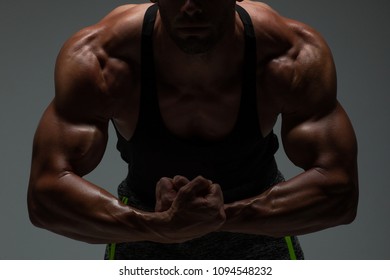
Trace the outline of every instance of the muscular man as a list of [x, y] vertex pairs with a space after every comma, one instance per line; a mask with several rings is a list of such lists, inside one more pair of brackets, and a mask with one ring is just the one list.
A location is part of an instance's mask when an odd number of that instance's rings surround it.
[[[117, 8], [100, 22], [77, 33], [64, 46], [59, 54], [55, 72], [56, 94], [41, 120], [35, 136], [28, 199], [30, 217], [33, 224], [71, 238], [91, 243], [108, 243], [106, 258], [175, 259], [273, 259], [304, 258], [296, 236], [351, 222], [356, 214], [358, 195], [357, 166], [356, 162], [357, 146], [352, 126], [345, 112], [336, 99], [336, 73], [330, 50], [319, 34], [304, 24], [282, 17], [266, 5], [258, 2], [226, 0], [155, 0], [155, 4], [128, 5]], [[119, 187], [119, 199], [82, 177], [98, 166], [106, 147], [109, 121], [114, 124], [118, 138], [118, 148], [129, 167], [128, 175]], [[281, 139], [289, 159], [304, 171], [297, 176], [285, 181], [277, 168], [274, 157], [279, 144], [272, 128], [280, 114], [282, 121]]]

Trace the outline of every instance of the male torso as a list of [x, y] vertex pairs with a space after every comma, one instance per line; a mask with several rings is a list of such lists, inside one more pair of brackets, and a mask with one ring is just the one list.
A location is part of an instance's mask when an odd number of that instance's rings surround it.
[[[337, 100], [335, 68], [330, 50], [319, 34], [302, 24], [283, 18], [262, 3], [236, 0], [249, 14], [253, 23], [256, 42], [253, 74], [254, 78], [253, 115], [246, 120], [259, 120], [256, 129], [260, 139], [268, 137], [278, 116], [282, 119], [281, 137], [285, 151], [292, 163], [303, 169], [302, 173], [285, 181], [271, 182], [267, 190], [256, 195], [230, 202], [223, 201], [226, 183], [208, 176], [192, 178], [178, 170], [171, 170], [174, 174], [160, 174], [149, 188], [156, 193], [156, 212], [147, 212], [123, 203], [102, 188], [82, 178], [99, 164], [107, 144], [109, 120], [113, 120], [120, 136], [127, 140], [142, 142], [144, 138], [138, 133], [139, 115], [143, 120], [148, 119], [143, 106], [145, 81], [141, 42], [144, 14], [150, 5], [131, 5], [118, 8], [99, 23], [83, 30], [70, 39], [61, 50], [56, 66], [56, 95], [42, 117], [35, 136], [31, 175], [29, 183], [29, 212], [33, 224], [75, 239], [98, 243], [152, 241], [158, 243], [179, 243], [193, 240], [211, 233], [225, 232], [255, 235], [256, 239], [266, 236], [275, 237], [284, 249], [269, 248], [273, 252], [288, 252], [286, 244], [280, 237], [309, 233], [352, 221], [356, 214], [358, 188], [356, 156], [357, 148], [353, 129], [345, 112]], [[242, 84], [246, 84], [242, 69], [244, 52], [243, 25], [235, 12], [235, 2], [222, 0], [206, 1], [185, 0], [181, 1], [158, 0], [160, 11], [152, 28], [153, 64], [156, 70], [148, 69], [156, 75], [155, 105], [160, 113], [160, 127], [164, 125], [170, 136], [187, 143], [197, 139], [211, 145], [227, 138], [241, 114]], [[206, 24], [215, 20], [229, 23], [223, 35], [213, 42], [219, 33], [192, 29], [193, 21], [171, 21], [179, 11], [195, 14], [203, 7], [207, 7], [208, 14]], [[192, 32], [198, 34], [187, 42], [181, 40]], [[257, 159], [261, 154], [254, 150], [248, 158]], [[222, 32], [225, 26], [219, 22], [217, 29], [206, 29]], [[156, 168], [165, 167], [164, 159], [170, 160], [169, 153]], [[207, 33], [213, 35], [199, 41], [199, 36]], [[244, 160], [220, 160], [228, 164]], [[148, 168], [141, 168], [144, 176], [149, 176]], [[220, 167], [221, 173], [233, 175], [218, 165], [212, 165]], [[175, 26], [183, 27], [185, 31], [173, 30]], [[260, 251], [264, 246], [262, 241], [257, 243]], [[255, 174], [262, 174], [255, 164]], [[233, 147], [255, 147], [240, 144]], [[190, 30], [182, 23], [190, 23]], [[143, 153], [137, 157], [143, 161]]]
[[[186, 54], [180, 51], [166, 35], [160, 19], [157, 15], [154, 33], [154, 53], [157, 81], [157, 89], [161, 114], [165, 124], [171, 133], [182, 138], [198, 138], [211, 141], [223, 139], [233, 129], [239, 109], [242, 84], [242, 70], [244, 51], [244, 26], [236, 14], [234, 32], [225, 36], [217, 47], [206, 54], [198, 55]], [[75, 56], [79, 55], [82, 61], [100, 69], [100, 75], [96, 75], [96, 83], [102, 93], [101, 96], [94, 96], [91, 102], [96, 111], [97, 117], [113, 119], [118, 130], [124, 138], [131, 139], [137, 124], [141, 88], [140, 76], [141, 60], [140, 62], [142, 24], [145, 12], [150, 4], [124, 6], [117, 9], [96, 26], [83, 30], [66, 45], [64, 50]], [[301, 46], [307, 44], [306, 39], [298, 34], [298, 28], [277, 15], [265, 5], [254, 2], [244, 2], [239, 4], [246, 9], [251, 16], [255, 30], [257, 45], [257, 106], [261, 133], [265, 136], [270, 133], [283, 106], [286, 99], [283, 95], [290, 85], [291, 72], [294, 56], [299, 53]]]

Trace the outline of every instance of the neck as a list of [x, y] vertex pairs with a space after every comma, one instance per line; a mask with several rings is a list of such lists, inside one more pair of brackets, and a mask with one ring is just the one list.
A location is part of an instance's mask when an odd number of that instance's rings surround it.
[[[165, 59], [170, 60], [171, 65], [173, 62], [185, 61], [188, 68], [192, 64], [198, 65], [201, 64], [207, 64], [208, 68], [213, 63], [230, 59], [237, 56], [237, 51], [242, 50], [243, 30], [243, 26], [237, 15], [224, 25], [225, 29], [224, 34], [214, 46], [205, 52], [194, 54], [187, 53], [180, 49], [168, 34], [161, 21], [160, 15], [158, 13], [155, 26], [154, 37], [155, 55], [156, 53], [155, 59], [160, 61]], [[169, 58], [176, 58], [173, 60]]]

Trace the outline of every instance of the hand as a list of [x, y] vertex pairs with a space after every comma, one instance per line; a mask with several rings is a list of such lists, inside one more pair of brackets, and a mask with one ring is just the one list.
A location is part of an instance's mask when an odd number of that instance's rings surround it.
[[[176, 196], [167, 212], [169, 216], [168, 222], [169, 230], [168, 238], [174, 242], [182, 242], [199, 237], [211, 232], [219, 230], [224, 223], [226, 218], [224, 210], [224, 204], [222, 192], [220, 186], [200, 176], [182, 186], [178, 182], [177, 184], [180, 188], [176, 191], [174, 182], [176, 180], [169, 181], [169, 180], [161, 182], [161, 186], [167, 186], [170, 191], [164, 196], [167, 197], [166, 203], [176, 193]], [[184, 183], [182, 179], [177, 181]]]
[[160, 179], [156, 186], [156, 199], [155, 212], [162, 212], [168, 210], [171, 206], [173, 202], [177, 195], [178, 190], [182, 187], [190, 182], [186, 177], [180, 176], [175, 176], [173, 179], [164, 177]]

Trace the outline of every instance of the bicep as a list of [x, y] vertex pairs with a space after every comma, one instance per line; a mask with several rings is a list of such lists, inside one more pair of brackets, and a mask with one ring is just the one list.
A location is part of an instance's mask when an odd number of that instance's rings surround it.
[[104, 153], [107, 141], [107, 129], [108, 123], [101, 122], [97, 123], [77, 122], [68, 120], [59, 114], [54, 104], [55, 103], [51, 103], [45, 112], [39, 124], [34, 138], [33, 157], [33, 165], [36, 175], [49, 174], [56, 174], [58, 177], [67, 172], [72, 172], [80, 176], [82, 176], [92, 171], [99, 163]]
[[58, 57], [56, 65], [55, 82], [56, 93], [54, 99], [45, 112], [37, 129], [34, 141], [34, 164], [56, 172], [73, 172], [82, 176], [93, 170], [101, 160], [106, 146], [108, 124], [107, 99], [103, 93], [104, 82], [101, 76], [101, 72], [96, 55], [90, 51], [90, 47], [84, 41], [82, 49], [76, 46], [80, 43], [76, 41], [69, 46], [65, 46]]
[[327, 170], [331, 170], [340, 169], [344, 171], [350, 170], [355, 168], [357, 149], [357, 145], [355, 135], [350, 121], [340, 104], [337, 103], [333, 109], [327, 114], [320, 117], [297, 122], [287, 116], [283, 116], [282, 133], [283, 144], [287, 155], [294, 164], [306, 170], [312, 168], [319, 168]]
[[294, 62], [294, 70], [293, 81], [290, 94], [287, 99], [285, 109], [282, 115], [282, 138], [286, 153], [293, 163], [307, 170], [314, 167], [335, 170], [340, 167], [340, 170], [353, 172], [350, 164], [356, 162], [357, 145], [354, 132], [350, 121], [346, 113], [337, 100], [337, 83], [336, 72], [332, 56], [328, 47], [320, 37], [314, 34], [310, 40], [314, 42], [304, 44]]

